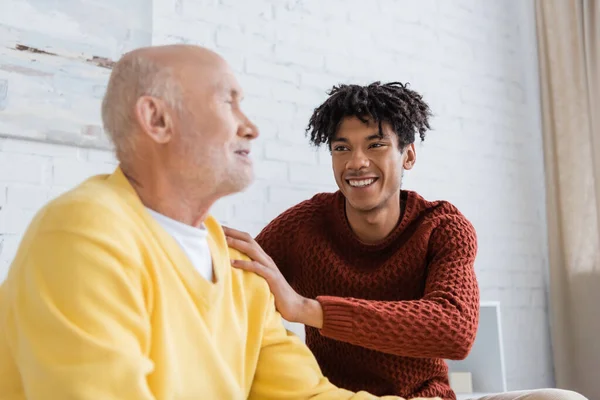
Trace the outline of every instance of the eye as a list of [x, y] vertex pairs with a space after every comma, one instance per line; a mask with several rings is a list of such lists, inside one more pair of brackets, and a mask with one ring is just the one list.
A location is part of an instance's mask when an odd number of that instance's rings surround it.
[[383, 143], [374, 143], [370, 145], [369, 148], [380, 148], [385, 146], [385, 144]]
[[334, 145], [333, 151], [339, 152], [348, 150], [347, 146], [339, 145], [335, 146]]

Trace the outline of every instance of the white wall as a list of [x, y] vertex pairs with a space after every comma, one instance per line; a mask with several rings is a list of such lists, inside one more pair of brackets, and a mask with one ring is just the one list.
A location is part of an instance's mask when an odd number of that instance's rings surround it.
[[[371, 2], [334, 0], [323, 1], [215, 0], [154, 0], [152, 17], [143, 17], [152, 31], [153, 44], [180, 42], [197, 43], [216, 49], [231, 62], [248, 94], [245, 108], [263, 131], [254, 151], [258, 180], [247, 192], [225, 199], [215, 209], [215, 214], [227, 224], [256, 233], [276, 214], [319, 191], [335, 189], [327, 153], [312, 151], [303, 133], [311, 110], [326, 98], [325, 92], [333, 83], [399, 80], [422, 92], [435, 113], [432, 131], [424, 145], [418, 147], [418, 164], [405, 178], [405, 187], [418, 191], [429, 199], [450, 199], [472, 220], [479, 234], [480, 250], [476, 266], [484, 300], [501, 301], [509, 389], [552, 386], [552, 373], [545, 292], [544, 272], [547, 265], [541, 141], [539, 122], [532, 0], [479, 1], [475, 0], [375, 0]], [[103, 151], [3, 139], [0, 143], [0, 277], [5, 274], [19, 239], [34, 211], [45, 201], [92, 174], [109, 171], [115, 166], [111, 155]], [[94, 13], [76, 13], [84, 1], [74, 0], [68, 9], [59, 10], [84, 28], [96, 18]], [[139, 1], [119, 8], [119, 12], [135, 16]], [[50, 16], [49, 5], [43, 10], [39, 4], [54, 2], [36, 0], [31, 7]], [[4, 102], [14, 100], [10, 86]], [[11, 71], [8, 78], [17, 76], [20, 71]], [[25, 14], [19, 22], [26, 26]]]

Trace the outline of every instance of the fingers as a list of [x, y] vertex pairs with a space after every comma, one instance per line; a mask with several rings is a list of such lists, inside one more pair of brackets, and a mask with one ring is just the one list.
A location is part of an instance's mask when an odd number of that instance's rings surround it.
[[272, 270], [266, 267], [260, 263], [255, 261], [237, 260], [232, 260], [232, 265], [236, 268], [255, 273], [259, 275], [268, 281], [272, 278], [273, 273]]
[[242, 232], [235, 229], [223, 226], [224, 233], [225, 233], [228, 246], [232, 247], [245, 254], [252, 259], [257, 261], [267, 267], [276, 267], [274, 264], [272, 259], [252, 237], [251, 235], [245, 232]]
[[235, 238], [231, 236], [226, 236], [226, 238], [228, 245], [247, 255], [251, 258], [254, 258], [256, 252], [253, 245], [247, 242], [240, 239]]
[[250, 234], [231, 228], [223, 226], [223, 229], [226, 236], [230, 237], [247, 242], [252, 242], [253, 240], [252, 236]]
[[266, 266], [270, 266], [272, 264], [272, 260], [266, 254], [259, 245], [254, 242], [248, 242], [228, 236], [226, 238], [229, 247], [236, 249], [250, 258]]
[[248, 233], [239, 231], [228, 227], [223, 227], [228, 245], [247, 255], [251, 258], [259, 261], [264, 264], [268, 264], [272, 263], [272, 259], [266, 254], [262, 248]]

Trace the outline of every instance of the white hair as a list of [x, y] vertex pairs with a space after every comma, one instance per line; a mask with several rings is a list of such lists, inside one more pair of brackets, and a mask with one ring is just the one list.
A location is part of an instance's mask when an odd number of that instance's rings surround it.
[[160, 64], [140, 54], [133, 53], [123, 57], [113, 68], [102, 104], [101, 112], [104, 129], [109, 136], [115, 148], [117, 159], [121, 162], [128, 160], [134, 155], [136, 122], [135, 115], [135, 105], [140, 96], [150, 96], [162, 99], [171, 107], [176, 110], [181, 110], [181, 91], [178, 83], [174, 77], [171, 68]]

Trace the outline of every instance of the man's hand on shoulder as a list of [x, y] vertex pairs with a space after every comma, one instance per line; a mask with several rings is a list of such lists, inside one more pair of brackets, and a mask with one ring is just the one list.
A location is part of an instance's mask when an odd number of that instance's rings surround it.
[[306, 298], [298, 294], [289, 284], [279, 270], [277, 266], [272, 259], [248, 233], [243, 232], [227, 227], [223, 227], [227, 240], [229, 246], [247, 255], [253, 261], [237, 260], [231, 260], [234, 267], [255, 273], [261, 276], [266, 280], [275, 299], [275, 305], [277, 309], [281, 314], [283, 318], [291, 322], [296, 322], [315, 327], [321, 329], [323, 322], [323, 313], [322, 308], [319, 302], [315, 300]]

